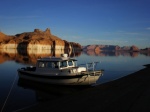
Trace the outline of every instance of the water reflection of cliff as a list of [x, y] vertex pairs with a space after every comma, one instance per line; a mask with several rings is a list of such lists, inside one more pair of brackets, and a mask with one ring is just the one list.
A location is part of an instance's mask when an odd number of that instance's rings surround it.
[[10, 61], [13, 60], [19, 63], [28, 64], [30, 64], [35, 65], [38, 58], [43, 57], [58, 57], [62, 54], [66, 53], [67, 54], [71, 57], [77, 56], [76, 57], [81, 55], [81, 51], [75, 50], [69, 50], [71, 51], [67, 50], [51, 50], [49, 49], [45, 50], [47, 49], [43, 50], [39, 49], [40, 50], [36, 49], [32, 50], [30, 49], [28, 50], [24, 49], [26, 50], [21, 49], [17, 50], [18, 49], [0, 49], [0, 63], [2, 63], [6, 61]]
[[[19, 63], [28, 64], [36, 65], [35, 64], [38, 58], [43, 57], [50, 57], [48, 56], [52, 57], [55, 56], [53, 57], [58, 57], [62, 54], [66, 53], [67, 54], [71, 57], [77, 57], [81, 55], [81, 52], [82, 51], [78, 50], [71, 50], [69, 51], [68, 49], [64, 50], [48, 50], [50, 49], [46, 50], [47, 49], [43, 50], [36, 50], [38, 49], [31, 50], [31, 49], [27, 51], [28, 50], [19, 49], [21, 50], [13, 49], [0, 49], [0, 63], [4, 63], [5, 61], [9, 61], [13, 60]], [[102, 51], [100, 52], [96, 52], [93, 50], [89, 50], [87, 51], [83, 51], [82, 53], [87, 54], [85, 55], [96, 56], [124, 56], [135, 57], [139, 56], [139, 54], [145, 55], [146, 56], [150, 56], [150, 52], [143, 52], [145, 51], [139, 52], [132, 52], [122, 51], [110, 52], [112, 51], [106, 52]]]

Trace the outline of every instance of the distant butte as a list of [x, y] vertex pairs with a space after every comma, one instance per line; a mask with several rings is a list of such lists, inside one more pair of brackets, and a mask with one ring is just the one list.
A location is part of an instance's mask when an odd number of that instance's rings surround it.
[[93, 50], [97, 52], [104, 51], [127, 51], [138, 52], [141, 50], [136, 46], [135, 45], [129, 46], [125, 46], [121, 47], [117, 45], [86, 45], [88, 46], [84, 46], [81, 48], [85, 51], [88, 51]]

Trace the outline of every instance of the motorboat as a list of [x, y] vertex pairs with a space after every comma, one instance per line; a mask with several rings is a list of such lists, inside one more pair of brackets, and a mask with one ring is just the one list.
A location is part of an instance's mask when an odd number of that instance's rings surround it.
[[[90, 85], [96, 82], [103, 73], [103, 70], [94, 70], [94, 66], [96, 62], [88, 63], [88, 64], [82, 65], [77, 66], [77, 61], [75, 58], [71, 58], [66, 54], [64, 54], [59, 57], [46, 57], [37, 59], [37, 61], [36, 66], [30, 66], [18, 69], [18, 73], [19, 77], [23, 78], [40, 82], [48, 83], [52, 84], [63, 85]], [[89, 67], [89, 63], [90, 65], [90, 67]], [[92, 69], [90, 68], [91, 67], [92, 67]]]

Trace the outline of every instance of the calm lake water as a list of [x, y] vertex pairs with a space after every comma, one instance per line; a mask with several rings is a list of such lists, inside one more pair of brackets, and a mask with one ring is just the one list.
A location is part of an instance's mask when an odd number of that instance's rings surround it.
[[[27, 108], [38, 103], [38, 102], [42, 102], [50, 100], [54, 100], [64, 95], [71, 94], [72, 92], [76, 92], [83, 89], [84, 88], [57, 87], [50, 85], [40, 84], [29, 82], [25, 82], [21, 81], [18, 77], [17, 69], [23, 67], [31, 65], [34, 65], [36, 61], [37, 55], [28, 56], [26, 55], [15, 54], [11, 53], [13, 54], [0, 54], [0, 104], [0, 108], [3, 112], [7, 112], [14, 111], [25, 108]], [[150, 64], [150, 56], [149, 54], [145, 54], [135, 53], [136, 54], [128, 53], [110, 53], [105, 53], [98, 54], [92, 53], [82, 53], [79, 55], [75, 57], [78, 61], [78, 65], [81, 64], [91, 62], [99, 62], [96, 67], [96, 70], [100, 68], [105, 70], [103, 76], [100, 77], [97, 81], [95, 85], [98, 85], [109, 81], [114, 80], [127, 75], [143, 68], [145, 64]]]

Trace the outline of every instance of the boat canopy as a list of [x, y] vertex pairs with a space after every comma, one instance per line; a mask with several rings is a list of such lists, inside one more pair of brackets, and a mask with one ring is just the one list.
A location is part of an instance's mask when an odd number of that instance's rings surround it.
[[65, 61], [77, 61], [77, 60], [72, 58], [66, 57], [68, 58], [64, 57], [58, 57], [60, 58], [54, 57], [48, 57], [44, 58], [41, 58], [37, 60], [40, 61], [58, 61], [56, 62], [60, 61], [58, 62]]

